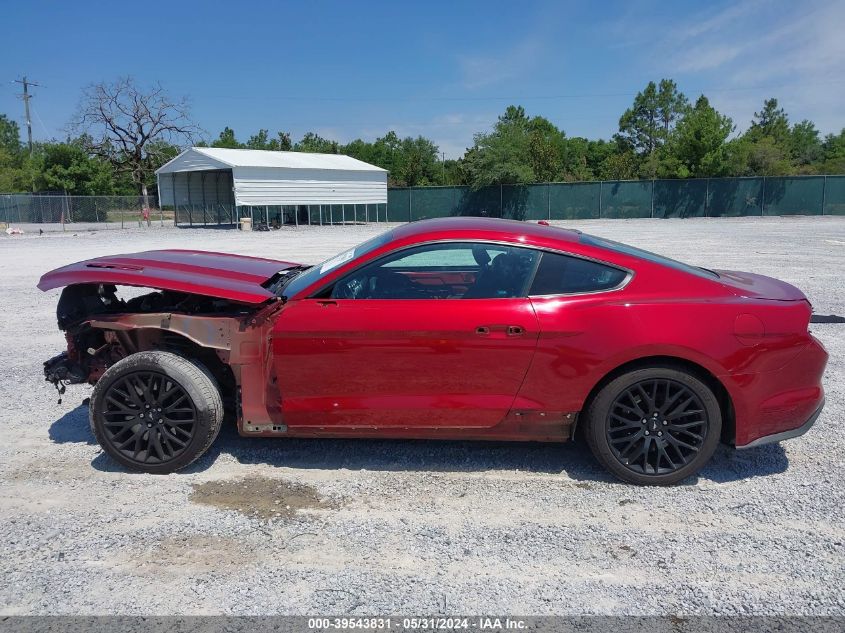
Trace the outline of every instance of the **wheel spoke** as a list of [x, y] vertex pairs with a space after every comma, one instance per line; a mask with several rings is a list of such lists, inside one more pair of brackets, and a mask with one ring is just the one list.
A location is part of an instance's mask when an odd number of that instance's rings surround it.
[[639, 428], [641, 424], [640, 420], [631, 420], [618, 415], [619, 414], [611, 414], [611, 418], [617, 421], [620, 424], [615, 426], [612, 430], [621, 430], [631, 428]]
[[666, 443], [661, 441], [658, 445], [658, 451], [659, 455], [663, 457], [668, 463], [670, 468], [673, 470], [677, 468], [677, 467], [668, 454], [666, 450]]
[[175, 401], [168, 405], [164, 407], [164, 410], [169, 412], [177, 405], [182, 403], [183, 401], [187, 399], [187, 394], [183, 392]]
[[172, 433], [165, 429], [163, 432], [164, 436], [171, 442], [175, 443], [179, 448], [183, 448], [187, 446], [187, 443], [182, 441], [178, 438]]
[[695, 398], [694, 394], [690, 396], [680, 404], [675, 407], [670, 413], [666, 414], [666, 419], [671, 420], [682, 415], [687, 406], [692, 403]]
[[647, 394], [646, 390], [640, 382], [636, 387], [639, 392], [646, 403], [649, 409], [654, 408], [654, 400]]

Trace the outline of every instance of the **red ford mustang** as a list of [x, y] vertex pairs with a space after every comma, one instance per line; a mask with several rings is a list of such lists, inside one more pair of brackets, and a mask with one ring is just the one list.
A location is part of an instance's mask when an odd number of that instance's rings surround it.
[[[43, 290], [65, 286], [58, 304], [58, 326], [67, 333], [68, 350], [45, 363], [45, 377], [62, 391], [69, 382], [96, 384], [89, 404], [92, 430], [105, 451], [125, 467], [155, 473], [173, 472], [193, 462], [213, 443], [226, 411], [231, 411], [241, 435], [275, 437], [369, 437], [566, 441], [580, 428], [597, 459], [618, 478], [638, 484], [670, 484], [694, 474], [710, 459], [720, 439], [741, 448], [795, 437], [810, 428], [823, 407], [822, 377], [828, 354], [807, 330], [812, 308], [804, 295], [790, 284], [752, 273], [705, 270], [577, 231], [505, 220], [455, 218], [418, 222], [396, 228], [316, 266], [209, 252], [170, 250], [97, 258], [45, 273], [38, 286]], [[116, 286], [142, 286], [150, 291], [123, 299]]]

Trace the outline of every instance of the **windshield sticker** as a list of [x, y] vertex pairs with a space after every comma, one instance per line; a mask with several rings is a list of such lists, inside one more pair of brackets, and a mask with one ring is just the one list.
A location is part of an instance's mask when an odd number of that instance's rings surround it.
[[353, 258], [354, 254], [354, 249], [351, 249], [323, 263], [320, 269], [320, 273], [322, 274], [337, 267]]

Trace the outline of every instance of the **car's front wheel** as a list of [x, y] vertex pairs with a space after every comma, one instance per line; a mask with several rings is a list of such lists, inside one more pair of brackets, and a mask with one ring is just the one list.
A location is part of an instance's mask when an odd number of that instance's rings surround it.
[[219, 432], [223, 417], [223, 406], [217, 383], [207, 369], [198, 363], [169, 352], [149, 351], [130, 355], [111, 366], [96, 383], [90, 402], [90, 424], [95, 437], [106, 453], [129, 469], [158, 474], [170, 473], [185, 467], [194, 461], [210, 447]]
[[667, 485], [676, 483], [698, 472], [714, 454], [721, 432], [721, 411], [714, 391], [697, 376], [679, 367], [650, 367], [631, 371], [613, 379], [598, 392], [586, 411], [586, 437], [593, 454], [611, 473], [626, 482], [644, 485]]

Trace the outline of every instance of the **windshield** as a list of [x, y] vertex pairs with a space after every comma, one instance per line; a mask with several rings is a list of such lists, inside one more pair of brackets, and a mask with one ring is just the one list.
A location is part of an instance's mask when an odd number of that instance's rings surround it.
[[291, 279], [276, 292], [282, 292], [283, 296], [287, 298], [294, 296], [340, 266], [352, 260], [376, 249], [391, 241], [393, 237], [392, 229], [373, 238], [305, 270]]
[[636, 257], [701, 277], [711, 278], [719, 278], [718, 274], [710, 270], [690, 265], [644, 250], [621, 243], [606, 239], [586, 234], [580, 235], [580, 242], [589, 245], [607, 249], [613, 251]]

